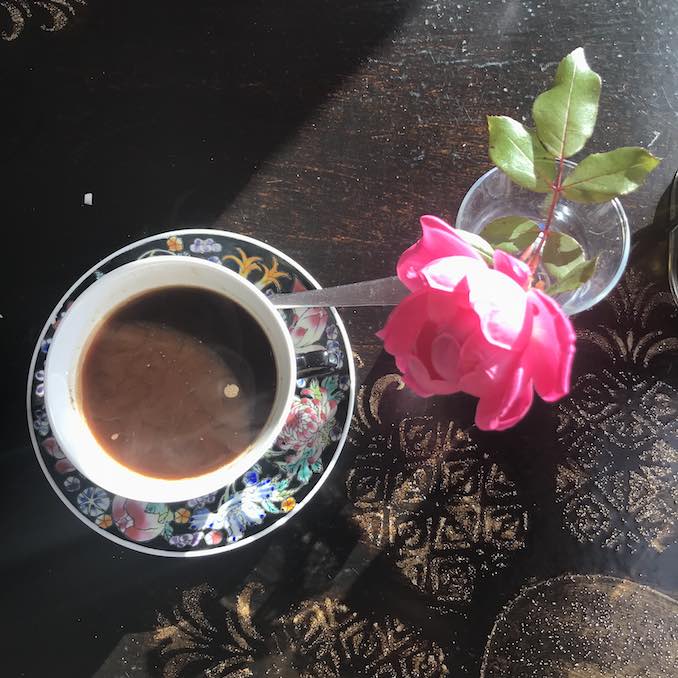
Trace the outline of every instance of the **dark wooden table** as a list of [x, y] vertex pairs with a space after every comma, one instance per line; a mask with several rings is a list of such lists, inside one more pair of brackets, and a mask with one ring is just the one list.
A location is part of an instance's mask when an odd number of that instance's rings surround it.
[[[665, 281], [666, 213], [661, 199], [678, 164], [678, 5], [672, 0], [594, 2], [365, 0], [201, 1], [8, 0], [0, 6], [3, 152], [2, 209], [5, 243], [1, 332], [5, 348], [2, 455], [2, 676], [373, 676], [678, 677], [678, 563], [678, 323]], [[102, 539], [71, 516], [44, 480], [31, 448], [25, 421], [25, 378], [36, 337], [56, 301], [79, 275], [111, 251], [151, 233], [193, 226], [223, 228], [260, 238], [294, 257], [326, 285], [392, 274], [397, 254], [417, 237], [422, 212], [453, 218], [466, 189], [488, 166], [485, 114], [529, 115], [531, 99], [549, 83], [560, 57], [581, 44], [605, 81], [593, 151], [638, 143], [665, 159], [646, 186], [624, 201], [635, 236], [631, 266], [612, 297], [576, 320], [580, 338], [572, 395], [557, 406], [536, 405], [525, 422], [505, 434], [482, 434], [472, 427], [472, 402], [462, 397], [420, 401], [401, 388], [392, 362], [373, 335], [385, 319], [385, 310], [344, 311], [363, 385], [348, 447], [312, 506], [271, 536], [226, 555], [180, 562], [138, 554]]]

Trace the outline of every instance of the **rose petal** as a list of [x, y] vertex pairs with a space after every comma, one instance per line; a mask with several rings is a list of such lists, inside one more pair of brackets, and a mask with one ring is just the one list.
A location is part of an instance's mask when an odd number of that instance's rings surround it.
[[520, 367], [509, 372], [507, 379], [502, 385], [480, 398], [476, 411], [475, 422], [478, 428], [482, 430], [504, 430], [513, 426], [523, 418], [531, 406], [533, 399], [533, 391], [532, 382], [525, 370]]
[[528, 293], [528, 305], [534, 316], [530, 342], [522, 356], [521, 365], [530, 373], [538, 393], [546, 402], [553, 402], [565, 396], [569, 391], [572, 365], [575, 351], [576, 334], [569, 319], [554, 300], [539, 290], [533, 289]]
[[467, 278], [462, 278], [452, 292], [429, 288], [428, 297], [428, 316], [432, 321], [441, 326], [455, 326], [455, 337], [457, 333], [456, 329], [460, 322], [470, 323], [478, 325], [477, 315], [469, 306], [469, 291]]
[[451, 256], [434, 259], [421, 269], [421, 277], [430, 288], [448, 292], [454, 291], [464, 280], [468, 278], [466, 290], [474, 284], [471, 280], [482, 280], [481, 276], [490, 271], [482, 260], [473, 259], [463, 256]]
[[417, 357], [413, 355], [408, 357], [407, 364], [407, 368], [403, 373], [403, 380], [406, 385], [418, 395], [422, 397], [428, 397], [434, 395], [441, 395], [450, 394], [456, 392], [455, 384], [450, 383], [444, 380], [433, 378], [430, 374], [425, 364]]
[[432, 360], [432, 345], [440, 330], [439, 327], [427, 319], [420, 328], [415, 347], [415, 353], [419, 359], [424, 365], [431, 378], [435, 380], [441, 379], [441, 375], [437, 371], [434, 366]]
[[516, 354], [510, 351], [500, 348], [488, 342], [480, 330], [469, 335], [462, 347], [459, 360], [459, 369], [461, 376], [459, 384], [460, 390], [478, 397], [496, 389], [499, 382], [504, 379], [507, 369], [514, 366], [516, 362]]
[[531, 277], [531, 273], [529, 267], [525, 263], [501, 250], [498, 249], [494, 251], [493, 261], [494, 269], [503, 273], [513, 279], [522, 289], [527, 290], [529, 287]]
[[414, 377], [405, 369], [399, 368], [401, 372], [404, 385], [418, 396], [425, 398], [433, 396], [435, 394], [425, 389], [419, 384], [418, 380]]
[[378, 332], [377, 336], [383, 340], [385, 350], [395, 356], [409, 352], [413, 349], [421, 327], [427, 319], [427, 290], [423, 289], [408, 296], [391, 312], [383, 329]]
[[481, 275], [475, 274], [469, 278], [469, 303], [476, 312], [480, 320], [481, 330], [487, 341], [501, 348], [513, 350], [521, 350], [529, 338], [532, 316], [526, 312], [527, 306], [527, 294], [513, 279], [501, 272], [488, 269]]
[[408, 359], [407, 355], [396, 355], [395, 360], [397, 369], [403, 374], [407, 371], [408, 367]]
[[433, 216], [427, 215], [421, 217], [420, 221], [422, 228], [422, 238], [402, 254], [397, 265], [397, 274], [401, 281], [410, 289], [414, 291], [422, 286], [419, 274], [420, 270], [430, 262], [437, 258], [453, 256], [460, 256], [478, 260], [482, 262], [481, 256], [457, 234], [455, 230], [442, 220]]
[[[444, 332], [437, 335], [434, 339], [431, 345], [431, 363], [436, 373], [444, 380], [452, 385], [456, 385], [459, 379], [460, 345], [456, 337]], [[456, 387], [451, 390], [458, 390]]]

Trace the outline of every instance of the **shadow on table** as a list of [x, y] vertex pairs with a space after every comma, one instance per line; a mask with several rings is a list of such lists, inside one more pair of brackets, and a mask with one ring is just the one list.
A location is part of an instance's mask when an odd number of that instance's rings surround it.
[[[7, 392], [22, 393], [25, 387], [25, 373], [39, 328], [55, 303], [72, 281], [99, 259], [129, 241], [166, 228], [212, 223], [270, 153], [289, 138], [312, 112], [403, 19], [412, 1], [384, 2], [294, 0], [289, 2], [153, 1], [124, 0], [115, 4], [92, 2], [67, 29], [53, 35], [27, 28], [17, 42], [0, 44], [0, 81], [10, 94], [0, 110], [0, 126], [9, 132], [0, 166], [5, 168], [3, 218], [41, 246], [40, 266], [27, 266], [18, 257], [9, 262], [8, 276], [17, 292], [7, 299], [3, 312], [9, 353], [15, 356], [6, 376]], [[22, 398], [12, 398], [5, 412], [8, 447], [26, 443], [25, 435]], [[93, 193], [93, 206], [82, 207], [84, 193]]]
[[[20, 395], [25, 390], [25, 373], [38, 329], [65, 287], [93, 262], [127, 241], [163, 227], [207, 223], [219, 215], [265, 158], [292, 135], [319, 104], [389, 35], [404, 17], [411, 2], [309, 0], [229, 2], [214, 0], [204, 2], [123, 0], [114, 4], [92, 2], [71, 26], [57, 34], [26, 30], [19, 40], [3, 47], [0, 78], [10, 95], [1, 107], [0, 122], [10, 132], [4, 151], [4, 217], [41, 246], [40, 266], [27, 266], [16, 257], [8, 270], [17, 291], [3, 309], [13, 360], [5, 377], [7, 390]], [[31, 480], [29, 515], [15, 525], [19, 539], [30, 540], [27, 523], [45, 521], [53, 531], [50, 543], [34, 543], [8, 564], [15, 584], [4, 613], [17, 619], [15, 658], [30, 675], [53, 667], [65, 644], [87, 646], [87, 651], [70, 658], [72, 675], [92, 675], [124, 635], [152, 626], [153, 612], [175, 593], [207, 581], [220, 583], [225, 570], [238, 580], [252, 570], [262, 547], [232, 557], [180, 564], [126, 552], [83, 530], [59, 503], [39, 474], [34, 456], [29, 453], [16, 462]], [[53, 631], [40, 654], [31, 653], [32, 614], [27, 611], [24, 594], [40, 578], [40, 615]], [[15, 397], [5, 410], [5, 452], [27, 441], [23, 398]], [[93, 192], [93, 207], [82, 208], [83, 193]], [[61, 529], [70, 520], [74, 529]], [[40, 515], [35, 507], [48, 507]]]
[[27, 35], [11, 45], [14, 65], [1, 76], [14, 97], [3, 106], [4, 128], [13, 130], [7, 151], [19, 192], [29, 187], [34, 202], [46, 197], [45, 192], [69, 190], [94, 192], [94, 205], [112, 210], [111, 226], [134, 229], [134, 224], [186, 224], [186, 220], [205, 223], [218, 215], [269, 153], [293, 134], [307, 116], [401, 21], [412, 1], [380, 2], [295, 0], [290, 2], [156, 2], [140, 3], [128, 0], [114, 4], [93, 4], [74, 27], [51, 39], [41, 31]]

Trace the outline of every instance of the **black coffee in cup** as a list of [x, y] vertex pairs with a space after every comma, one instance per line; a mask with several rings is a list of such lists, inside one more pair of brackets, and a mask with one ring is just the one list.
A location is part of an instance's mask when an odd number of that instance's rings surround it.
[[104, 319], [84, 351], [79, 370], [78, 401], [89, 428], [102, 448], [120, 464], [143, 475], [164, 479], [190, 478], [211, 472], [233, 461], [253, 444], [268, 420], [275, 399], [277, 375], [273, 351], [265, 332], [247, 310], [224, 295], [201, 287], [171, 286], [145, 292], [125, 302]]

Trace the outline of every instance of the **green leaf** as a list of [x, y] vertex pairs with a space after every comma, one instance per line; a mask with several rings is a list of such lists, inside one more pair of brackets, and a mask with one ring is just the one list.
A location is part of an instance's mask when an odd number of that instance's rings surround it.
[[524, 217], [514, 216], [509, 216], [494, 220], [484, 227], [482, 233], [483, 237], [493, 246], [515, 256], [521, 254], [533, 244], [539, 235], [540, 229], [536, 222]]
[[586, 260], [584, 252], [580, 244], [569, 235], [555, 231], [550, 231], [542, 253], [542, 265], [550, 277], [551, 283], [547, 291], [551, 296], [576, 289], [592, 277], [598, 257], [592, 260]]
[[281, 512], [279, 508], [275, 506], [272, 502], [268, 500], [263, 500], [261, 505], [264, 509], [266, 513], [273, 514], [277, 514]]
[[569, 276], [572, 271], [585, 262], [584, 252], [580, 244], [571, 236], [555, 231], [549, 231], [542, 253], [542, 264], [553, 283], [561, 281]]
[[553, 87], [536, 98], [533, 107], [533, 116], [539, 138], [548, 151], [557, 157], [569, 157], [581, 150], [593, 132], [596, 122], [601, 85], [601, 79], [588, 65], [583, 48], [577, 48], [560, 62], [556, 74]]
[[314, 399], [321, 400], [322, 398], [321, 387], [317, 379], [312, 379], [307, 386], [305, 390], [308, 390]]
[[608, 152], [589, 155], [569, 174], [563, 183], [563, 193], [566, 198], [574, 201], [588, 203], [604, 202], [636, 190], [644, 181], [649, 173], [657, 167], [660, 160], [641, 147], [624, 147]]
[[309, 463], [304, 462], [300, 467], [297, 473], [297, 477], [300, 482], [304, 485], [308, 483], [312, 475], [312, 471], [308, 464]]
[[506, 116], [488, 116], [489, 142], [489, 154], [493, 163], [516, 183], [525, 188], [538, 192], [550, 192], [552, 183], [555, 179], [555, 163], [553, 158], [547, 153], [534, 132], [527, 129], [520, 123]]
[[456, 232], [464, 241], [476, 250], [488, 263], [492, 263], [493, 257], [494, 249], [484, 238], [477, 234], [467, 231], [457, 229]]
[[150, 514], [159, 514], [163, 513], [168, 510], [166, 504], [156, 503], [147, 503], [144, 509], [144, 512]]
[[576, 266], [570, 270], [569, 274], [557, 282], [549, 286], [546, 291], [551, 297], [569, 291], [576, 289], [590, 279], [593, 275], [598, 257], [581, 262]]

